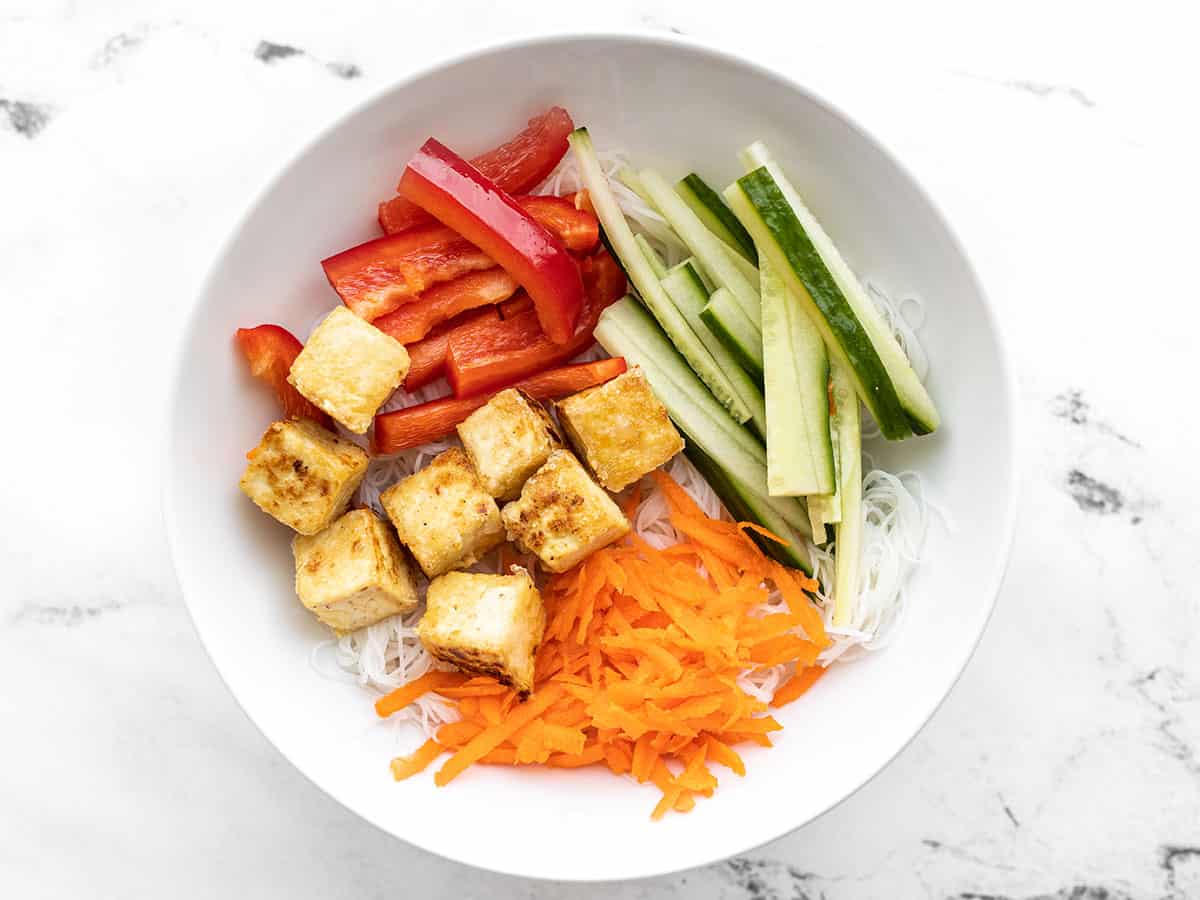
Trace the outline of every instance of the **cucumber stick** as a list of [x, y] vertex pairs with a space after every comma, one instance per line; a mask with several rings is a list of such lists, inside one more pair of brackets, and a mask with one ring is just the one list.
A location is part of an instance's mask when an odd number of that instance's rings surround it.
[[[643, 217], [638, 219], [639, 226], [655, 239], [665, 245], [673, 245], [682, 248], [683, 244], [667, 223], [659, 216], [655, 218]], [[636, 173], [627, 166], [623, 166], [616, 172], [616, 179], [638, 197], [638, 199], [652, 211], [656, 212], [653, 205]]]
[[710, 330], [701, 317], [709, 298], [698, 271], [691, 263], [685, 263], [670, 270], [662, 280], [663, 286], [672, 300], [716, 361], [729, 382], [731, 388], [750, 411], [750, 421], [762, 438], [766, 436], [766, 409], [762, 391], [742, 368], [726, 346]]
[[853, 620], [856, 609], [861, 565], [863, 517], [862, 502], [862, 483], [861, 420], [857, 393], [848, 372], [835, 364], [832, 370], [832, 392], [838, 414], [837, 419], [840, 468], [838, 485], [841, 502], [841, 521], [834, 527], [836, 536], [833, 625], [846, 626]]
[[901, 439], [911, 435], [912, 430], [895, 388], [868, 334], [823, 265], [767, 170], [761, 167], [730, 186], [727, 199], [759, 243], [760, 252], [781, 275], [789, 288], [800, 300], [834, 357], [847, 366], [854, 377], [859, 394], [870, 409], [886, 439]]
[[622, 166], [616, 173], [617, 179], [624, 185], [632, 191], [648, 206], [653, 208], [653, 204], [646, 192], [644, 186], [641, 181], [636, 172], [627, 166]]
[[883, 319], [840, 253], [761, 143], [750, 146], [742, 155], [746, 165], [756, 167], [725, 192], [727, 201], [759, 243], [760, 254], [766, 245], [795, 291], [807, 296], [810, 312], [826, 321], [822, 331], [835, 354], [852, 371], [860, 396], [876, 418], [885, 437], [893, 439], [934, 432], [940, 423], [935, 406]]
[[710, 279], [700, 263], [694, 256], [690, 256], [678, 264], [673, 268], [681, 268], [686, 265], [690, 265], [700, 278], [705, 288], [706, 296], [710, 295], [716, 289], [716, 285]]
[[751, 283], [731, 260], [729, 248], [705, 227], [700, 220], [660, 174], [652, 170], [643, 170], [639, 175], [642, 185], [656, 208], [717, 284], [729, 290], [757, 329], [761, 329], [761, 313], [757, 285]]
[[763, 351], [763, 335], [745, 315], [742, 309], [726, 289], [718, 287], [701, 313], [702, 320], [730, 351], [744, 369], [752, 374], [758, 383], [762, 383], [764, 366]]
[[732, 516], [739, 521], [749, 521], [760, 525], [787, 543], [781, 544], [751, 530], [745, 532], [766, 554], [784, 565], [800, 569], [811, 576], [812, 568], [804, 537], [796, 531], [766, 503], [728, 478], [718, 465], [694, 445], [688, 445], [683, 453], [709, 484]]
[[586, 129], [580, 128], [571, 133], [568, 139], [579, 166], [582, 181], [589, 193], [598, 218], [621, 263], [641, 298], [677, 349], [727, 412], [731, 426], [749, 420], [750, 413], [728, 386], [727, 380], [712, 357], [667, 295], [649, 261], [640, 248], [613, 195]]
[[757, 265], [757, 251], [749, 234], [721, 197], [696, 173], [691, 173], [675, 184], [675, 190], [688, 206], [711, 232], [745, 259]]
[[748, 282], [753, 285], [757, 284], [760, 276], [757, 266], [744, 258], [738, 252], [722, 241], [721, 244], [727, 258], [730, 262], [742, 275]]
[[829, 378], [829, 360], [821, 335], [775, 268], [765, 252], [760, 257], [767, 419], [768, 488], [772, 495], [801, 496], [832, 493], [835, 486], [835, 472], [830, 432], [828, 388]]
[[808, 517], [804, 506], [794, 498], [772, 498], [767, 495], [766, 476], [766, 451], [762, 443], [744, 427], [734, 422], [689, 366], [654, 320], [634, 298], [628, 296], [605, 309], [595, 330], [595, 338], [611, 355], [624, 357], [630, 365], [640, 365], [652, 389], [677, 425], [691, 441], [719, 464], [729, 477], [759, 498], [795, 529], [807, 533]]
[[834, 467], [834, 489], [832, 493], [806, 496], [806, 501], [814, 542], [819, 545], [825, 542], [827, 534], [826, 525], [835, 525], [841, 521], [840, 464], [837, 415], [831, 411], [829, 419], [830, 442], [832, 451]]
[[641, 233], [634, 235], [634, 240], [642, 254], [646, 259], [654, 273], [660, 279], [667, 274], [666, 264]]

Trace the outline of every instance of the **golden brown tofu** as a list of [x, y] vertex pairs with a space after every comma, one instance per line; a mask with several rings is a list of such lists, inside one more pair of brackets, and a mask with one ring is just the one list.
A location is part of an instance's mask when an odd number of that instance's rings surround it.
[[369, 455], [355, 444], [306, 419], [275, 422], [269, 426], [258, 446], [248, 454], [248, 463], [240, 482], [241, 490], [265, 512], [302, 534], [315, 534], [331, 523], [344, 509], [366, 472], [369, 462]]
[[618, 506], [591, 478], [576, 458], [567, 450], [555, 450], [544, 465], [526, 481], [519, 499], [506, 505], [501, 514], [508, 537], [524, 551], [537, 555], [543, 567], [550, 572], [564, 572], [592, 553], [625, 535], [631, 528]]
[[441, 453], [426, 467], [387, 489], [381, 496], [381, 501], [401, 540], [409, 549], [427, 576], [433, 578], [452, 569], [468, 567], [504, 540], [504, 532], [496, 502], [483, 487], [467, 455], [461, 449], [453, 448]]
[[558, 416], [570, 442], [603, 487], [615, 493], [665, 463], [684, 448], [684, 443], [662, 403], [655, 397], [640, 368], [635, 367], [615, 379], [565, 398], [556, 405]]
[[369, 626], [390, 616], [411, 611], [419, 604], [416, 587], [402, 550], [390, 527], [367, 508], [348, 512], [324, 530], [313, 536], [298, 535], [293, 542], [296, 571], [296, 591], [301, 601], [319, 620], [341, 633]]
[[313, 332], [292, 365], [288, 380], [300, 393], [352, 432], [360, 434], [367, 432], [376, 412], [406, 377], [410, 364], [409, 355], [402, 344], [365, 321], [343, 306], [339, 306], [330, 313]]
[[518, 390], [510, 388], [500, 392], [456, 427], [457, 431], [485, 489], [496, 499], [511, 499], [517, 497], [525, 481], [546, 461], [551, 451], [562, 445], [555, 426], [542, 404]]
[[432, 655], [465, 671], [490, 676], [526, 694], [533, 689], [534, 657], [542, 638], [545, 624], [545, 612], [540, 595], [527, 571], [514, 565], [512, 575], [493, 575], [452, 572], [435, 579], [429, 586], [425, 612], [418, 626], [418, 637]]

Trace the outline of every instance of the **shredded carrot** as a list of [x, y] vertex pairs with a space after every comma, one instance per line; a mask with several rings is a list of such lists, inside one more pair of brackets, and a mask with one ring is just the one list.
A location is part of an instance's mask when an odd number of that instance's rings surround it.
[[444, 748], [435, 741], [431, 739], [426, 741], [419, 749], [409, 756], [396, 757], [391, 763], [391, 769], [395, 780], [399, 781], [407, 778], [422, 771], [435, 759], [442, 753]]
[[438, 693], [445, 697], [457, 699], [471, 697], [477, 698], [503, 694], [508, 688], [504, 685], [489, 679], [490, 683], [469, 683], [457, 686], [439, 688]]
[[379, 717], [386, 717], [403, 709], [414, 701], [430, 691], [435, 691], [441, 688], [461, 685], [466, 679], [462, 673], [433, 670], [400, 687], [376, 701], [375, 708]]
[[460, 721], [444, 724], [438, 730], [436, 735], [438, 742], [447, 748], [454, 748], [465, 744], [481, 732], [484, 726], [475, 721], [465, 719]]
[[435, 776], [435, 783], [439, 786], [446, 785], [468, 767], [496, 748], [522, 726], [534, 720], [563, 695], [562, 685], [551, 683], [539, 688], [528, 701], [515, 709], [504, 722], [483, 730], [441, 767]]
[[[781, 707], [806, 691], [824, 672], [815, 659], [830, 642], [813, 599], [817, 582], [766, 557], [747, 532], [778, 539], [760, 526], [709, 519], [681, 487], [660, 471], [652, 475], [681, 542], [660, 551], [635, 533], [595, 553], [570, 571], [551, 577], [542, 590], [548, 621], [534, 667], [535, 690], [523, 703], [516, 692], [487, 677], [433, 671], [378, 701], [380, 716], [397, 711], [432, 689], [456, 704], [462, 720], [445, 725], [413, 755], [392, 762], [398, 779], [422, 770], [444, 749], [452, 754], [435, 775], [436, 784], [444, 786], [473, 764], [528, 765], [569, 768], [597, 765], [656, 787], [662, 794], [651, 815], [691, 811], [698, 797], [711, 796], [718, 784], [714, 763], [743, 777], [747, 767], [733, 745], [751, 743], [769, 747], [781, 724], [766, 714], [767, 704], [742, 690], [738, 679], [746, 670], [783, 664], [795, 672], [776, 691], [769, 705]], [[643, 501], [640, 484], [629, 493], [623, 507], [631, 517]], [[763, 607], [774, 588], [785, 602], [770, 612]]]
[[792, 702], [802, 695], [825, 673], [826, 669], [821, 666], [812, 666], [796, 673], [776, 691], [770, 705], [777, 708]]
[[785, 546], [787, 542], [769, 530], [755, 523], [747, 522], [740, 522], [737, 526], [744, 531], [752, 531], [772, 541]]
[[628, 497], [622, 506], [622, 510], [627, 519], [632, 519], [642, 502], [643, 496], [641, 481], [635, 484]]
[[740, 756], [727, 745], [712, 735], [705, 735], [709, 755], [713, 760], [730, 769], [739, 776], [744, 776], [746, 772], [744, 764]]
[[478, 697], [474, 696], [468, 696], [457, 699], [459, 714], [465, 719], [474, 719], [478, 713]]

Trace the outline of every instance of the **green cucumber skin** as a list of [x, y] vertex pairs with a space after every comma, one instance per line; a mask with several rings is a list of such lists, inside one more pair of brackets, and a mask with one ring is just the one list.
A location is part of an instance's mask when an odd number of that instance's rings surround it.
[[684, 262], [668, 271], [662, 282], [664, 288], [723, 371], [733, 391], [749, 411], [750, 422], [760, 437], [765, 437], [766, 423], [765, 401], [761, 390], [739, 364], [736, 358], [706, 324], [702, 318], [707, 296], [701, 277], [696, 267], [690, 262]]
[[734, 520], [752, 522], [761, 526], [789, 543], [781, 544], [751, 530], [746, 530], [747, 534], [766, 555], [783, 565], [800, 570], [811, 577], [812, 568], [803, 539], [795, 534], [791, 527], [769, 507], [759, 508], [751, 494], [730, 480], [717, 464], [696, 447], [690, 444], [683, 451], [691, 463], [710, 485]]
[[568, 136], [568, 141], [579, 165], [581, 178], [591, 194], [596, 213], [633, 285], [645, 304], [671, 341], [724, 407], [731, 424], [745, 422], [750, 414], [727, 386], [720, 369], [668, 297], [650, 263], [636, 242], [635, 237], [613, 195], [608, 180], [600, 166], [587, 128], [578, 128]]
[[761, 315], [757, 284], [751, 284], [742, 273], [741, 268], [731, 260], [738, 254], [706, 228], [697, 216], [660, 174], [648, 168], [639, 173], [639, 177], [660, 213], [691, 252], [695, 255], [714, 282], [728, 290], [757, 329], [761, 330]]
[[758, 261], [757, 250], [749, 233], [717, 193], [697, 173], [690, 173], [675, 185], [677, 191], [699, 217], [715, 234], [747, 260], [757, 265]]
[[897, 441], [913, 434], [907, 413], [868, 333], [857, 317], [797, 219], [783, 194], [766, 168], [762, 167], [738, 179], [737, 184], [771, 237], [771, 243], [782, 257], [783, 261], [804, 288], [832, 332], [850, 368], [856, 375], [864, 402], [868, 405], [885, 438]]
[[748, 343], [761, 341], [761, 335], [744, 326], [750, 325], [749, 321], [739, 322], [735, 315], [741, 311], [731, 299], [727, 301], [733, 308], [723, 305], [718, 298], [716, 304], [711, 298], [700, 314], [701, 319], [720, 340], [742, 368], [752, 375], [761, 389], [763, 384], [764, 364], [761, 354], [755, 355]]

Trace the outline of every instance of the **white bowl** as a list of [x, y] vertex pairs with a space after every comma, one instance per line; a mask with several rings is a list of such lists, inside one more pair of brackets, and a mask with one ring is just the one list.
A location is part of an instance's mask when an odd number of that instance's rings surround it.
[[[544, 39], [505, 45], [452, 60], [381, 92], [313, 139], [253, 202], [216, 261], [188, 324], [175, 383], [165, 497], [168, 536], [183, 593], [202, 641], [236, 699], [269, 740], [318, 787], [376, 826], [421, 848], [479, 867], [531, 877], [590, 881], [648, 876], [707, 863], [764, 843], [812, 820], [862, 786], [910, 741], [948, 693], [980, 638], [998, 591], [1014, 526], [1014, 388], [992, 312], [960, 244], [925, 192], [879, 144], [826, 100], [752, 63], [675, 39], [599, 36]], [[293, 596], [289, 532], [261, 513], [236, 490], [245, 455], [275, 414], [272, 397], [249, 377], [231, 339], [236, 327], [274, 321], [301, 333], [337, 300], [318, 265], [321, 258], [375, 235], [374, 206], [392, 193], [407, 155], [429, 134], [468, 153], [478, 152], [553, 102], [565, 106], [601, 147], [624, 147], [635, 161], [678, 177], [694, 168], [720, 186], [738, 175], [736, 151], [756, 138], [765, 138], [856, 270], [900, 296], [921, 296], [928, 316], [921, 335], [933, 362], [929, 385], [946, 423], [935, 436], [876, 449], [880, 463], [919, 470], [953, 524], [930, 531], [925, 562], [911, 583], [909, 618], [893, 646], [860, 662], [836, 667], [810, 693], [778, 714], [785, 727], [772, 750], [747, 749], [745, 779], [720, 771], [721, 788], [691, 813], [650, 822], [657, 791], [595, 771], [552, 772], [477, 766], [442, 790], [427, 776], [394, 783], [387, 766], [396, 749], [394, 732], [375, 724], [370, 696], [360, 688], [324, 678], [309, 665], [310, 651], [326, 634]]]

